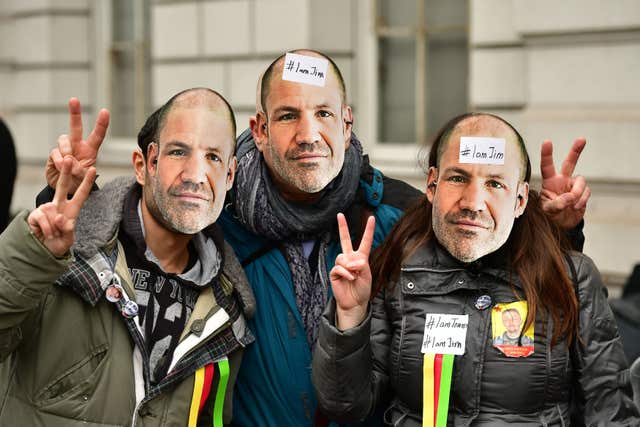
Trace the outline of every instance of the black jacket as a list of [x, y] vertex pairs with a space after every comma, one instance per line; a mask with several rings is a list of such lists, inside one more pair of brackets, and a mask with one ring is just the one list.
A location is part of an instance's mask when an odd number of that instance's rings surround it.
[[11, 218], [10, 209], [17, 170], [17, 161], [13, 139], [9, 130], [2, 119], [0, 119], [0, 233], [6, 228]]
[[[324, 412], [344, 421], [362, 420], [380, 403], [386, 404], [385, 421], [402, 426], [421, 426], [423, 356], [421, 349], [426, 313], [469, 314], [465, 355], [455, 356], [449, 412], [449, 425], [461, 426], [546, 425], [552, 426], [569, 425], [570, 390], [574, 381], [585, 396], [584, 414], [587, 425], [618, 426], [639, 426], [640, 418], [631, 398], [627, 363], [599, 273], [591, 260], [582, 254], [572, 253], [572, 259], [577, 271], [580, 306], [579, 334], [586, 346], [575, 349], [577, 366], [572, 366], [570, 350], [564, 341], [550, 347], [550, 339], [542, 335], [543, 321], [537, 317], [535, 324], [534, 353], [524, 358], [507, 358], [492, 343], [491, 308], [477, 309], [474, 304], [481, 295], [490, 295], [493, 304], [518, 301], [509, 284], [509, 274], [500, 264], [500, 254], [496, 253], [470, 264], [463, 264], [453, 258], [440, 246], [433, 244], [421, 248], [403, 264], [399, 280], [392, 289], [380, 293], [372, 303], [369, 317], [358, 327], [340, 333], [335, 327], [335, 300], [331, 303], [324, 316], [313, 361], [313, 379], [320, 407]], [[552, 326], [547, 320], [545, 327], [548, 332]]]

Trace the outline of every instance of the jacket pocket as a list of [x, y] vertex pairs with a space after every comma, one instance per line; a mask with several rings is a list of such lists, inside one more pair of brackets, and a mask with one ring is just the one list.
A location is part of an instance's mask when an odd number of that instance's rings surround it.
[[0, 427], [20, 427], [24, 426], [35, 427], [122, 427], [125, 423], [109, 423], [93, 419], [93, 420], [81, 415], [73, 417], [59, 415], [36, 409], [29, 403], [20, 398], [9, 398], [7, 402], [5, 410], [0, 419]]
[[385, 426], [404, 427], [421, 427], [422, 423], [420, 415], [410, 411], [397, 401], [394, 401], [385, 411], [383, 415], [383, 421]]
[[44, 408], [66, 399], [82, 398], [86, 401], [91, 394], [96, 385], [95, 376], [99, 371], [106, 358], [108, 346], [104, 344], [93, 349], [91, 353], [84, 358], [56, 377], [53, 380], [43, 387], [42, 391], [38, 393], [35, 399], [36, 403], [39, 407]]

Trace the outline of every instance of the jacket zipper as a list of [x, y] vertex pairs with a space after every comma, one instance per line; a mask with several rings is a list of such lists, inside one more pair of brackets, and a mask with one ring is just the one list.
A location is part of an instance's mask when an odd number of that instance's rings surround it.
[[425, 272], [442, 273], [446, 273], [463, 271], [465, 270], [460, 268], [452, 269], [436, 269], [425, 267], [403, 267], [402, 266], [401, 271], [406, 272]]
[[[216, 312], [216, 314], [220, 312], [220, 310], [227, 316], [227, 320], [223, 323], [217, 328], [205, 335], [204, 334], [198, 338], [198, 342], [192, 347], [187, 350], [176, 362], [171, 364], [168, 372], [180, 362], [184, 358], [203, 345], [207, 340], [209, 338], [216, 335], [227, 327], [232, 325], [229, 321], [229, 317], [225, 310], [221, 308]], [[145, 396], [136, 406], [133, 413], [132, 427], [135, 427], [137, 423], [137, 415], [139, 410], [142, 405], [150, 400]], [[207, 324], [215, 315], [215, 314], [208, 319], [207, 320]], [[205, 326], [206, 329], [206, 323]]]

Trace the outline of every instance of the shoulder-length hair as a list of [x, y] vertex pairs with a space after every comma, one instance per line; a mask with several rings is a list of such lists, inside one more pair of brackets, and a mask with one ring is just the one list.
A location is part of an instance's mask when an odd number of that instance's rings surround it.
[[[521, 216], [515, 220], [510, 236], [505, 244], [510, 253], [508, 264], [509, 271], [520, 279], [528, 307], [527, 316], [523, 330], [527, 329], [534, 321], [536, 315], [551, 316], [553, 327], [551, 343], [555, 344], [560, 337], [565, 337], [570, 342], [575, 338], [578, 324], [578, 303], [573, 284], [567, 272], [564, 261], [566, 252], [569, 246], [562, 230], [548, 219], [542, 208], [540, 196], [536, 191], [530, 189], [527, 207]], [[432, 205], [425, 195], [417, 200], [405, 213], [392, 229], [383, 243], [373, 254], [372, 263], [373, 290], [372, 298], [384, 287], [392, 287], [399, 279], [401, 264], [421, 246], [434, 241], [435, 235], [432, 226]], [[531, 174], [531, 165], [523, 139], [513, 126], [500, 117], [484, 113], [467, 113], [453, 118], [439, 130], [431, 145], [428, 158], [428, 167], [437, 167], [439, 149], [460, 122], [472, 116], [491, 116], [503, 122], [514, 131], [526, 162], [524, 181], [529, 182]], [[511, 286], [516, 296], [522, 297], [512, 282]]]

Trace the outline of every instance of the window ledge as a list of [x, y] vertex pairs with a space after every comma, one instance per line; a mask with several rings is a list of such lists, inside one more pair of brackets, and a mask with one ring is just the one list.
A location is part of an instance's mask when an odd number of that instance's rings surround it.
[[420, 147], [415, 144], [389, 144], [377, 144], [370, 148], [369, 152], [372, 165], [382, 171], [385, 175], [404, 180], [419, 188], [424, 180], [425, 174], [418, 162], [418, 156], [420, 152]]

